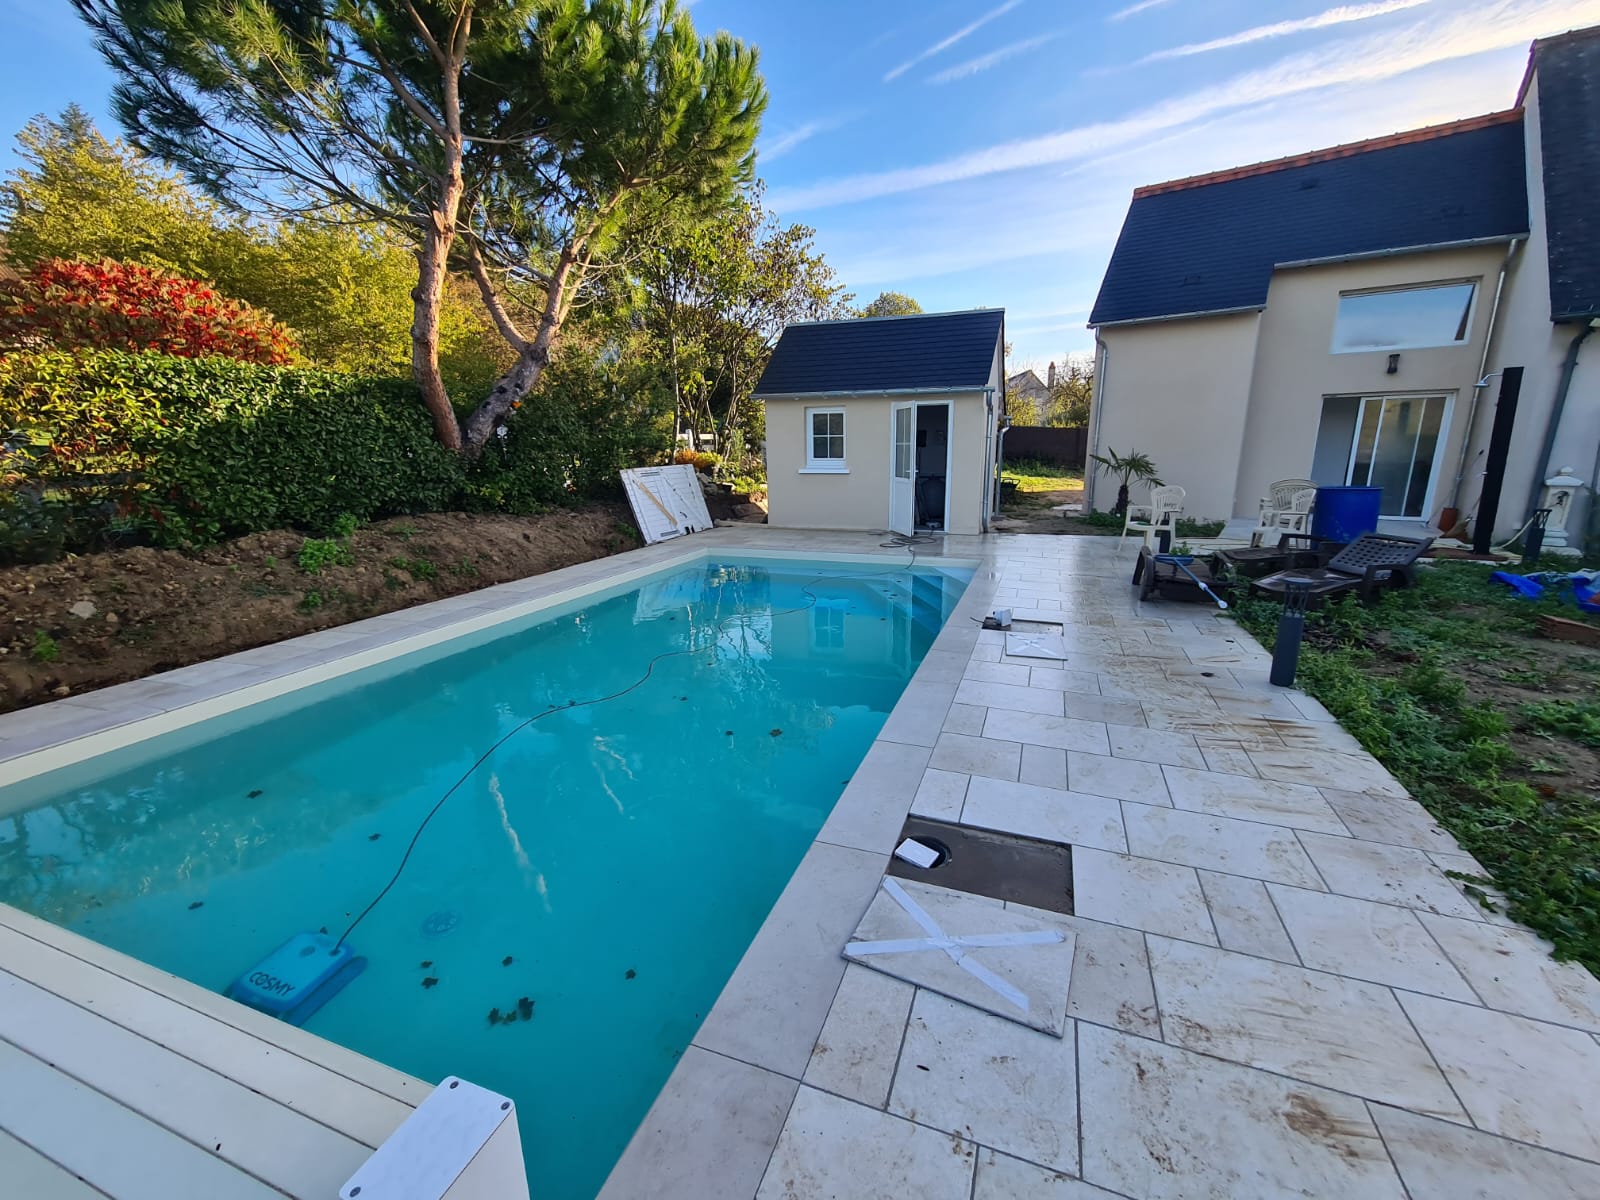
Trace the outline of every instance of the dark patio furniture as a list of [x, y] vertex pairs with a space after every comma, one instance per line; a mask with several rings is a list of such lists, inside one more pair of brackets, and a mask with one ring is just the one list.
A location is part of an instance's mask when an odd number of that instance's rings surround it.
[[1212, 598], [1206, 595], [1196, 584], [1195, 577], [1209, 584], [1213, 582], [1212, 574], [1205, 564], [1193, 559], [1185, 564], [1191, 574], [1187, 574], [1172, 562], [1161, 561], [1150, 547], [1142, 547], [1136, 562], [1131, 582], [1139, 588], [1138, 597], [1140, 601], [1156, 598], [1193, 602], [1211, 602]]
[[1262, 594], [1283, 599], [1291, 582], [1304, 584], [1309, 590], [1310, 604], [1315, 606], [1330, 597], [1355, 590], [1364, 603], [1372, 603], [1382, 588], [1408, 586], [1415, 582], [1415, 562], [1432, 544], [1433, 538], [1416, 538], [1374, 533], [1363, 535], [1345, 546], [1322, 566], [1296, 566], [1252, 581], [1251, 594]]
[[1316, 538], [1303, 534], [1281, 534], [1276, 547], [1243, 547], [1218, 550], [1212, 555], [1212, 575], [1227, 586], [1251, 580], [1285, 569], [1323, 565], [1324, 551]]

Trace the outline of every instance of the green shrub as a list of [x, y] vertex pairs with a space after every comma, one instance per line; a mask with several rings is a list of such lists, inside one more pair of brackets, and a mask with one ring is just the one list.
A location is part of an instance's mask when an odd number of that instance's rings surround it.
[[464, 459], [440, 446], [411, 381], [146, 353], [97, 352], [74, 355], [54, 351], [0, 359], [0, 562], [49, 561], [63, 553], [141, 542], [178, 547], [198, 546], [251, 532], [288, 527], [342, 539], [376, 517], [462, 508], [523, 514], [619, 494], [618, 471], [659, 460], [666, 434], [658, 397], [632, 385], [623, 365], [573, 354], [558, 357], [542, 383], [475, 459]]
[[467, 468], [466, 507], [476, 510], [497, 510], [529, 515], [551, 508], [620, 493], [619, 471], [659, 460], [661, 435], [654, 427], [654, 411], [617, 393], [599, 372], [566, 368], [552, 371], [540, 389], [504, 422], [505, 436], [495, 438]]
[[60, 656], [59, 644], [47, 631], [40, 629], [35, 631], [32, 648], [32, 656], [41, 663], [50, 663], [56, 661]]
[[[265, 367], [218, 359], [182, 359], [155, 354], [47, 352], [0, 361], [0, 428], [11, 451], [0, 469], [11, 465], [35, 494], [69, 505], [62, 542], [70, 549], [93, 545], [115, 518], [135, 521], [157, 545], [195, 545], [254, 531], [277, 528], [332, 529], [339, 520], [360, 522], [384, 515], [445, 509], [459, 496], [463, 472], [457, 457], [437, 444], [413, 386], [408, 380], [364, 378], [306, 369]], [[18, 556], [14, 531], [0, 548]], [[53, 534], [25, 534], [25, 542], [52, 541]]]
[[1113, 512], [1101, 510], [1094, 510], [1083, 514], [1078, 519], [1085, 524], [1096, 527], [1121, 530], [1124, 526], [1124, 517]]
[[351, 564], [353, 560], [352, 552], [346, 543], [339, 539], [322, 539], [308, 538], [303, 542], [297, 558], [297, 565], [308, 574], [317, 574], [326, 566]]
[[437, 576], [438, 568], [431, 560], [423, 557], [411, 557], [397, 556], [389, 560], [389, 565], [396, 569], [406, 571], [416, 580], [421, 581], [431, 580]]

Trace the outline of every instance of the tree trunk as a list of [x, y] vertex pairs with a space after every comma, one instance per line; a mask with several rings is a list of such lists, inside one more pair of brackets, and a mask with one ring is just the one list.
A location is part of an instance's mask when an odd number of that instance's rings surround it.
[[1129, 485], [1125, 480], [1119, 486], [1117, 501], [1112, 513], [1119, 516], [1125, 515], [1130, 498]]
[[[413, 292], [412, 371], [439, 442], [449, 450], [461, 450], [462, 432], [439, 370], [440, 323], [449, 258], [457, 233], [457, 223], [465, 190], [463, 172], [464, 142], [462, 134], [459, 84], [472, 23], [470, 4], [461, 13], [448, 51], [429, 41], [440, 68], [442, 92], [441, 123], [429, 122], [441, 142], [443, 172], [418, 257], [419, 269], [418, 284]], [[411, 17], [420, 24], [422, 19], [413, 8]]]
[[538, 384], [550, 362], [568, 307], [567, 289], [577, 261], [577, 248], [570, 247], [563, 252], [556, 269], [551, 276], [535, 336], [523, 346], [510, 370], [498, 380], [486, 398], [464, 422], [465, 450], [469, 456], [476, 457], [512, 411]]
[[[414, 314], [411, 332], [413, 373], [439, 442], [450, 450], [460, 450], [462, 443], [461, 429], [443, 382], [439, 366], [440, 320], [443, 292], [446, 281], [446, 264], [454, 232], [453, 222], [435, 213], [435, 224], [429, 230], [418, 253], [419, 279], [412, 293]], [[458, 187], [454, 198], [459, 201]]]
[[675, 461], [681, 425], [682, 401], [679, 381], [676, 331], [673, 313], [669, 309], [669, 338], [670, 364], [674, 402], [674, 412], [672, 436], [672, 454]]
[[495, 431], [522, 399], [536, 387], [549, 363], [554, 332], [541, 328], [539, 334], [519, 355], [515, 363], [496, 383], [483, 403], [464, 422], [466, 453], [475, 458], [495, 435]]

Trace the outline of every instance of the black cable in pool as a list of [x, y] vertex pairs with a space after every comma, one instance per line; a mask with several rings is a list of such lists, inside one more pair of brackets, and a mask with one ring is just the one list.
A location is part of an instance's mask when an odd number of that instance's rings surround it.
[[[469, 767], [431, 807], [416, 828], [395, 870], [379, 892], [343, 931], [330, 954], [336, 952], [360, 924], [388, 894], [399, 880], [428, 824], [457, 790], [506, 742], [536, 722], [556, 713], [606, 703], [631, 693], [650, 679], [657, 664], [665, 659], [702, 652], [692, 647], [660, 653], [650, 659], [642, 676], [627, 687], [603, 696], [550, 707], [526, 719], [505, 733], [477, 758]], [[906, 549], [910, 557], [909, 565], [883, 571], [850, 576], [818, 575], [808, 580], [800, 588], [809, 600], [804, 605], [770, 614], [769, 619], [806, 611], [818, 604], [818, 597], [811, 590], [811, 585], [826, 579], [862, 579], [916, 569], [916, 545], [932, 539], [902, 536], [880, 544], [886, 548]], [[716, 623], [718, 636], [729, 623], [746, 618], [746, 613], [736, 613]]]

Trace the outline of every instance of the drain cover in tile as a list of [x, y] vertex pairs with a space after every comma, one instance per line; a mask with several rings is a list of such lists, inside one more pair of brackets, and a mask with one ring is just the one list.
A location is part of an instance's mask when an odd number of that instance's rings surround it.
[[1065, 919], [1049, 912], [887, 876], [843, 952], [845, 958], [993, 1014], [1059, 1037], [1064, 1036], [1067, 998], [1076, 940]]

